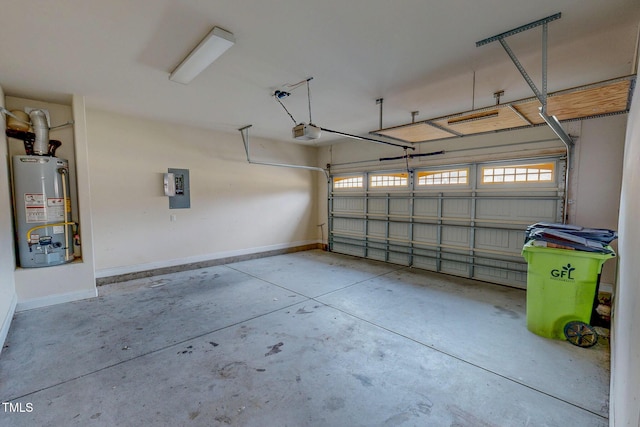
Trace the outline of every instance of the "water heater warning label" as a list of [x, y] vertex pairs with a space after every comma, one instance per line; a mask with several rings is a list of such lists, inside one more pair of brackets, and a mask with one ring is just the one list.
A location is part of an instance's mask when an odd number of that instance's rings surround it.
[[64, 198], [47, 198], [47, 221], [59, 221], [64, 220], [65, 207]]
[[37, 206], [44, 206], [44, 194], [40, 193], [25, 193], [24, 196], [25, 201], [25, 205], [26, 207]]
[[44, 194], [40, 193], [25, 193], [24, 195], [26, 222], [31, 223], [59, 221], [64, 219], [65, 204], [63, 198], [46, 198], [46, 204]]
[[25, 193], [24, 196], [26, 221], [27, 223], [46, 222], [46, 207], [44, 201], [44, 194], [39, 193]]
[[26, 209], [26, 222], [29, 223], [46, 222], [46, 208], [28, 207]]

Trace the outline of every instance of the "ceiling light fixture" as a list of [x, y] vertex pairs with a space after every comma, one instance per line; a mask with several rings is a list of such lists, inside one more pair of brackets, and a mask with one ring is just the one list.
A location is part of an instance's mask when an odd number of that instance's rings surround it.
[[170, 74], [169, 79], [182, 84], [188, 84], [206, 68], [210, 65], [236, 42], [233, 34], [218, 27], [214, 27], [209, 33]]

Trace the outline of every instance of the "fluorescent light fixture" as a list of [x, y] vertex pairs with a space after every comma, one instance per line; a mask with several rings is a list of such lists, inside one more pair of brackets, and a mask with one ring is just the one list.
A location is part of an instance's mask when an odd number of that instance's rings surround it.
[[197, 76], [235, 43], [235, 39], [232, 33], [215, 26], [209, 33], [172, 72], [169, 77], [170, 80], [184, 84], [188, 84]]

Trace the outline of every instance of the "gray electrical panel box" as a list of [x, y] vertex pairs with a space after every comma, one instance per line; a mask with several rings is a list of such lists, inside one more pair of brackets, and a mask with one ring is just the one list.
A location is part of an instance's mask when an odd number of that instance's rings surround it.
[[169, 168], [168, 173], [173, 175], [175, 182], [175, 195], [169, 197], [169, 209], [179, 209], [190, 208], [190, 194], [189, 173], [189, 169], [183, 169]]

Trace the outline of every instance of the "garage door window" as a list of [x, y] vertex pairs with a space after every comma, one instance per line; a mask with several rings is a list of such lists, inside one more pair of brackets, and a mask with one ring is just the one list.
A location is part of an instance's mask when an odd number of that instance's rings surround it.
[[518, 184], [528, 183], [551, 182], [554, 180], [554, 163], [544, 163], [546, 164], [522, 165], [500, 166], [499, 167], [491, 166], [482, 167], [482, 184], [507, 184], [511, 183]]
[[457, 185], [461, 184], [466, 185], [468, 182], [469, 171], [466, 167], [461, 169], [434, 171], [426, 171], [418, 172], [418, 177], [417, 186], [423, 186], [448, 185]]
[[334, 177], [333, 182], [333, 189], [344, 189], [363, 188], [363, 176], [361, 175], [358, 176]]
[[378, 174], [370, 175], [370, 188], [393, 187], [408, 187], [408, 173], [389, 173], [387, 174]]

